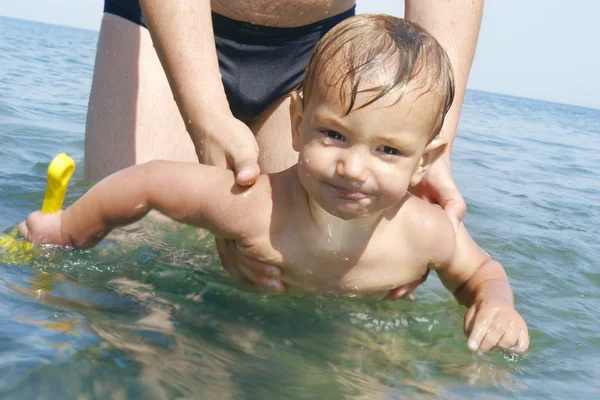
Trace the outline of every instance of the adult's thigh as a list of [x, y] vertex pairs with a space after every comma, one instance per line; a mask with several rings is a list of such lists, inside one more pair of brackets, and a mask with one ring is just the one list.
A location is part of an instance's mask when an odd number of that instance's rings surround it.
[[87, 179], [96, 180], [101, 179], [123, 168], [155, 159], [163, 159], [185, 161], [197, 161], [195, 151], [177, 107], [164, 72], [155, 51], [148, 30], [113, 14], [104, 14], [99, 35], [94, 72], [87, 116], [85, 142], [85, 174]]
[[269, 107], [255, 120], [248, 122], [249, 126], [255, 134], [260, 151], [259, 156], [259, 165], [262, 173], [272, 173], [281, 171], [291, 166], [297, 162], [299, 154], [292, 149], [292, 141], [290, 115], [290, 99], [288, 95], [285, 95]]

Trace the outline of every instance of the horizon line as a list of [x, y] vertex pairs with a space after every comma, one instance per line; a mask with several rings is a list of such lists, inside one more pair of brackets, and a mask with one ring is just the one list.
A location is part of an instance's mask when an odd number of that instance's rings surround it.
[[[579, 103], [569, 103], [557, 100], [552, 100], [535, 97], [530, 97], [522, 95], [509, 93], [492, 91], [479, 88], [472, 88], [467, 85], [466, 91], [472, 91], [481, 92], [516, 98], [561, 105], [597, 111], [600, 110], [600, 106], [586, 105]], [[0, 18], [10, 19], [16, 21], [21, 21], [40, 24], [57, 27], [80, 30], [90, 32], [99, 33], [99, 30], [92, 29], [78, 26], [60, 24], [49, 22], [10, 16], [0, 15]]]

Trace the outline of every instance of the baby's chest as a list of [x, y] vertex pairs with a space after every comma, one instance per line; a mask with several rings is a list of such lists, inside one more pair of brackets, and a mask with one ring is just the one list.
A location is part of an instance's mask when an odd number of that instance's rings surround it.
[[427, 266], [414, 254], [407, 249], [397, 248], [368, 247], [362, 250], [356, 249], [328, 249], [321, 246], [311, 246], [301, 250], [291, 249], [284, 253], [288, 256], [282, 258], [283, 281], [300, 289], [312, 291], [367, 295], [379, 293], [410, 283], [420, 278], [426, 271]]

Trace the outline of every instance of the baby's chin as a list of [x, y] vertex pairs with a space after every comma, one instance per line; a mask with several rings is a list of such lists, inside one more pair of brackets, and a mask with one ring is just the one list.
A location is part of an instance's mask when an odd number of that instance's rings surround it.
[[374, 211], [367, 208], [358, 208], [344, 207], [326, 208], [322, 208], [328, 213], [337, 218], [347, 221], [365, 218], [381, 212], [381, 210]]

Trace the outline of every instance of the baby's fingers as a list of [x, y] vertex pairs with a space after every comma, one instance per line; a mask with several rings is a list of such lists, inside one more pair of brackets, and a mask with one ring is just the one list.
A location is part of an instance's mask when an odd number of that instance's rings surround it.
[[26, 221], [22, 221], [19, 225], [18, 229], [19, 233], [19, 234], [23, 239], [28, 241], [29, 239], [29, 229], [27, 224]]
[[[32, 234], [34, 234], [36, 224], [39, 220], [41, 215], [40, 211], [36, 211], [29, 214], [26, 219], [20, 223], [18, 228], [19, 234], [24, 240], [29, 241], [35, 241], [36, 238], [32, 237]], [[31, 227], [34, 227], [33, 233], [32, 231]]]
[[473, 329], [475, 321], [475, 317], [477, 309], [476, 306], [471, 306], [465, 315], [464, 320], [464, 331], [465, 335], [470, 336], [471, 333]]
[[530, 342], [527, 327], [525, 327], [525, 329], [520, 331], [520, 332], [516, 346], [515, 346], [511, 349], [519, 353], [527, 351], [529, 347]]
[[517, 330], [509, 328], [505, 334], [499, 342], [497, 347], [507, 350], [512, 350], [518, 353], [524, 352], [528, 349], [529, 345], [529, 339], [528, 335], [527, 330]]
[[489, 312], [476, 315], [474, 323], [469, 337], [468, 346], [471, 351], [484, 353], [495, 347], [508, 350], [512, 350], [519, 353], [526, 351], [529, 346], [529, 339], [527, 326], [520, 316], [508, 315], [495, 308]]
[[518, 342], [521, 331], [520, 327], [517, 327], [514, 321], [511, 321], [508, 325], [506, 331], [502, 337], [499, 341], [497, 347], [503, 349], [511, 349], [517, 346], [517, 342]]
[[469, 343], [469, 348], [473, 351], [478, 351], [484, 353], [497, 346], [506, 333], [507, 331], [507, 327], [504, 323], [497, 321], [493, 321], [482, 334], [484, 337], [479, 343], [478, 349], [474, 350], [471, 346], [471, 340]]
[[[492, 336], [488, 337], [488, 335], [494, 319], [494, 315], [491, 313], [487, 313], [484, 316], [483, 313], [477, 313], [475, 316], [471, 331], [468, 340], [468, 346], [470, 350], [474, 352], [479, 351], [483, 352], [487, 351], [482, 348], [482, 345], [486, 347], [488, 342], [492, 341]], [[501, 335], [496, 338], [496, 344], [499, 339]]]

